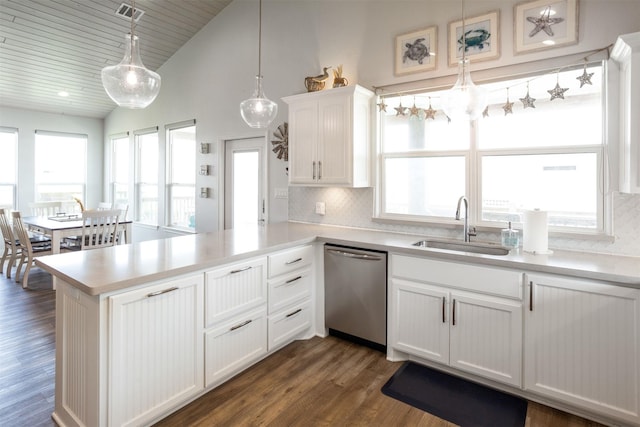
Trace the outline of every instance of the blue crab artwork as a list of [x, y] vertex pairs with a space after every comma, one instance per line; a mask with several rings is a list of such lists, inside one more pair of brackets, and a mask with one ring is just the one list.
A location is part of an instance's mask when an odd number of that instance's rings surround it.
[[486, 47], [490, 46], [491, 33], [485, 29], [480, 28], [467, 31], [457, 40], [458, 46], [458, 51], [464, 48], [465, 52], [468, 52], [470, 48], [482, 50]]
[[406, 63], [407, 59], [415, 61], [422, 65], [424, 58], [429, 56], [429, 47], [422, 42], [426, 39], [424, 38], [418, 38], [412, 43], [405, 43], [406, 49], [403, 56], [403, 63]]

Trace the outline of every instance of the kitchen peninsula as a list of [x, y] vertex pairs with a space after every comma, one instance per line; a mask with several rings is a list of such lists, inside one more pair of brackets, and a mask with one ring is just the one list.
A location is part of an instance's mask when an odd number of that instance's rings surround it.
[[[571, 412], [604, 422], [640, 425], [640, 258], [559, 251], [543, 256], [517, 252], [504, 256], [484, 255], [412, 246], [421, 236], [297, 223], [281, 223], [247, 229], [200, 234], [38, 258], [37, 264], [54, 275], [56, 290], [56, 400], [54, 418], [58, 424], [99, 426], [145, 424], [162, 418], [293, 340], [325, 335], [322, 254], [323, 242], [390, 252], [388, 291], [388, 358], [394, 360], [411, 359]], [[470, 298], [510, 306], [510, 345], [517, 375], [493, 376], [458, 366], [451, 353], [450, 362], [431, 358], [432, 352], [402, 331], [402, 324], [419, 319], [403, 307], [404, 296], [423, 298], [428, 308], [428, 294], [438, 286], [442, 310]], [[548, 346], [553, 343], [537, 313], [553, 314], [549, 310], [565, 308], [562, 303], [572, 307], [554, 320], [567, 323], [564, 350], [548, 355]], [[605, 325], [579, 336], [575, 320], [583, 320], [585, 327]], [[559, 367], [565, 369], [564, 383], [558, 384], [552, 374]], [[569, 357], [590, 353], [570, 366], [563, 366]], [[496, 287], [494, 277], [513, 281]], [[557, 364], [548, 366], [554, 356]]]

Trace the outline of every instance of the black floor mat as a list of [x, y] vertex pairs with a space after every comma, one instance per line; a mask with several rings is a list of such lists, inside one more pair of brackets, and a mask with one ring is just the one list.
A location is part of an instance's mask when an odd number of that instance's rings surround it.
[[381, 389], [384, 394], [427, 412], [433, 415], [464, 427], [522, 427], [525, 423], [527, 408], [527, 401], [523, 399], [411, 362], [405, 362], [387, 382]]

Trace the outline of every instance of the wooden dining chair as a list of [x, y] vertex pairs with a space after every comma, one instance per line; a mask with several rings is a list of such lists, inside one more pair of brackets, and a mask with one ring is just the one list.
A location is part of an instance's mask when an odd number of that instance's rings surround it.
[[9, 261], [6, 272], [7, 278], [11, 278], [11, 270], [16, 260], [20, 250], [13, 232], [11, 224], [8, 217], [9, 213], [9, 209], [0, 208], [0, 231], [2, 234], [2, 239], [4, 247], [2, 257], [0, 260], [0, 274], [3, 270], [5, 261], [8, 259]]
[[[20, 212], [12, 211], [13, 227], [19, 247], [19, 255], [20, 261], [17, 267], [15, 278], [16, 282], [21, 282], [23, 288], [27, 289], [29, 273], [34, 261], [34, 257], [38, 255], [47, 255], [52, 253], [51, 248], [51, 243], [33, 246], [27, 229], [22, 221]], [[20, 272], [24, 264], [26, 266], [21, 280], [20, 279]]]
[[81, 240], [81, 250], [94, 249], [111, 246], [116, 244], [120, 210], [116, 209], [108, 210], [85, 210], [82, 214], [83, 226]]
[[54, 216], [61, 212], [62, 206], [62, 202], [58, 201], [51, 201], [49, 202], [35, 202], [29, 203], [29, 207], [31, 211], [31, 216], [40, 216], [47, 217]]

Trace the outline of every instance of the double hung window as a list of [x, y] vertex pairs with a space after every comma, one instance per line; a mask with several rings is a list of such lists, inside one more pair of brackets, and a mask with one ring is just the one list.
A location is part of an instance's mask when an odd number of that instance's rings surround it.
[[157, 128], [156, 127], [147, 130], [135, 132], [135, 164], [136, 168], [135, 191], [135, 221], [145, 224], [159, 226], [158, 210], [159, 204], [159, 191], [158, 187], [159, 173], [159, 145]]
[[[485, 85], [489, 92], [489, 106], [483, 118], [470, 122], [450, 122], [440, 109], [431, 119], [429, 108], [438, 109], [440, 92], [433, 92], [383, 98], [388, 110], [380, 112], [381, 139], [379, 155], [380, 188], [377, 206], [379, 217], [388, 219], [447, 222], [453, 219], [458, 198], [465, 194], [471, 201], [470, 219], [476, 224], [503, 228], [506, 222], [522, 223], [524, 210], [538, 208], [548, 211], [550, 228], [558, 230], [584, 232], [603, 232], [605, 227], [604, 174], [604, 114], [602, 65], [597, 64], [586, 67], [497, 82]], [[567, 89], [559, 98], [551, 99], [556, 84]], [[589, 84], [576, 79], [584, 73], [592, 74]], [[527, 95], [532, 99], [526, 107]]]
[[167, 158], [168, 162], [167, 175], [167, 226], [174, 227], [195, 229], [195, 201], [196, 159], [196, 128], [192, 121], [186, 123], [167, 126]]
[[0, 127], [0, 153], [3, 153], [0, 157], [0, 208], [15, 208], [16, 183], [17, 169], [17, 152], [18, 130], [13, 128], [4, 128]]

